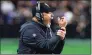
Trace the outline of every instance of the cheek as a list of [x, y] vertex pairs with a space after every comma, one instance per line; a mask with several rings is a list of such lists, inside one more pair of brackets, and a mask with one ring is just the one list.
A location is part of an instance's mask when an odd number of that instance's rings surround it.
[[44, 18], [44, 20], [50, 20], [51, 16], [49, 15], [45, 15]]
[[51, 18], [51, 14], [48, 14], [48, 17]]

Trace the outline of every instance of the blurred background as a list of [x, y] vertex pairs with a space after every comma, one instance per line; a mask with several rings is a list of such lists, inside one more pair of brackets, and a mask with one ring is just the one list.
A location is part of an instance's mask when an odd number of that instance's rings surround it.
[[[51, 6], [51, 8], [55, 9], [54, 13], [53, 11], [54, 16], [54, 20], [58, 19], [56, 18], [57, 16], [62, 17], [60, 16], [65, 16], [68, 23], [67, 27], [66, 27], [67, 29], [66, 40], [63, 52], [61, 53], [64, 54], [90, 54], [91, 52], [91, 0], [70, 0], [54, 1], [44, 1], [46, 0], [40, 2], [45, 2]], [[18, 35], [20, 34], [19, 31], [21, 25], [27, 21], [30, 21], [32, 17], [31, 8], [32, 10], [32, 8], [36, 3], [38, 1], [34, 0], [25, 1], [13, 0], [10, 0], [6, 1], [2, 1], [0, 2], [1, 6], [0, 13], [0, 29], [1, 45], [1, 54], [16, 54], [17, 52], [18, 45], [18, 41], [20, 36]]]

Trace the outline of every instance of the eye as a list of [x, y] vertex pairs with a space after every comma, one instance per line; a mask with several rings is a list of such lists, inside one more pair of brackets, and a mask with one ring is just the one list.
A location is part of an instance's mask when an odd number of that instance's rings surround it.
[[53, 13], [49, 12], [47, 13], [51, 14]]

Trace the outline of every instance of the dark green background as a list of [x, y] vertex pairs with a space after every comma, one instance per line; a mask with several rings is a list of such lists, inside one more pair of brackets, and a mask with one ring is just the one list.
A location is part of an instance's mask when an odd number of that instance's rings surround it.
[[[90, 41], [91, 43], [90, 39], [66, 39], [65, 45], [63, 50], [62, 54], [90, 54], [91, 52], [91, 46], [90, 43], [91, 45]], [[18, 38], [4, 38], [2, 39], [1, 40], [1, 54], [16, 54], [17, 53], [18, 43]]]

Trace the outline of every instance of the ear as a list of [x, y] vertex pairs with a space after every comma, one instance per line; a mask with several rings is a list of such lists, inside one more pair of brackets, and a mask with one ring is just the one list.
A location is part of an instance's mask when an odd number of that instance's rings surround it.
[[45, 15], [46, 17], [46, 13], [44, 11], [41, 15], [44, 17]]

